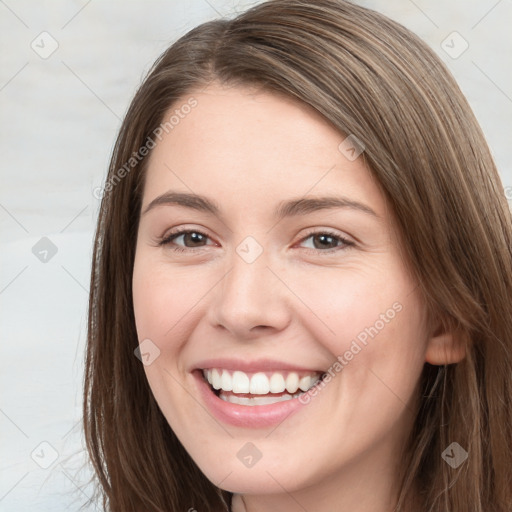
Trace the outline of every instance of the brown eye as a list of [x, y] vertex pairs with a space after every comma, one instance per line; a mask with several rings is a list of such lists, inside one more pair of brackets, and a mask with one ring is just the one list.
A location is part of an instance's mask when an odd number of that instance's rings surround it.
[[184, 230], [172, 233], [160, 241], [159, 245], [164, 246], [171, 245], [173, 250], [184, 250], [204, 247], [207, 245], [213, 245], [206, 243], [209, 239], [208, 235], [196, 230]]
[[325, 234], [313, 235], [313, 245], [318, 249], [325, 249], [337, 247], [339, 240], [332, 236]]
[[302, 244], [305, 244], [307, 249], [310, 250], [324, 252], [330, 252], [343, 249], [354, 245], [354, 243], [337, 234], [328, 232], [316, 232], [310, 234], [302, 240]]
[[184, 246], [188, 247], [193, 247], [202, 246], [206, 241], [207, 237], [201, 233], [192, 231], [181, 234], [173, 239], [173, 242], [181, 238]]

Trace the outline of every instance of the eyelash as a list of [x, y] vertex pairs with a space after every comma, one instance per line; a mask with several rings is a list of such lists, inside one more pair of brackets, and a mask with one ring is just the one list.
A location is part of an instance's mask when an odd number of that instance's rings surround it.
[[[312, 231], [299, 241], [302, 242], [316, 235], [326, 235], [339, 241], [341, 245], [336, 247], [323, 250], [321, 249], [317, 249], [305, 248], [309, 252], [326, 254], [330, 254], [340, 250], [349, 248], [355, 245], [355, 243], [335, 233], [328, 230]], [[193, 233], [199, 234], [207, 238], [210, 238], [207, 234], [197, 229], [187, 229], [173, 232], [158, 241], [158, 246], [170, 246], [172, 241], [182, 235]], [[176, 245], [170, 248], [177, 252], [197, 252], [196, 249], [201, 249], [205, 246], [201, 246], [197, 248], [192, 248], [177, 246]]]

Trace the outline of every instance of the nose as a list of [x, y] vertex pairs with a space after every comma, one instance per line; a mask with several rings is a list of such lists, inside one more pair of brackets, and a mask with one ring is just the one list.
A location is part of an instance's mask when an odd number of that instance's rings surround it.
[[232, 264], [225, 276], [215, 289], [209, 311], [210, 321], [214, 327], [224, 329], [230, 332], [232, 336], [239, 340], [254, 338], [281, 331], [291, 322], [291, 301], [290, 292], [275, 270], [269, 268], [265, 252], [255, 261], [249, 264], [236, 254], [233, 255]]

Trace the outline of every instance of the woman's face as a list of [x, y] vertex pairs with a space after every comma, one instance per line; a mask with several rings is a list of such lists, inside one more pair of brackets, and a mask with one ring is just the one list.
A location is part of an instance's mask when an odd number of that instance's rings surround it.
[[[415, 285], [401, 260], [391, 217], [382, 192], [358, 154], [362, 148], [349, 142], [310, 108], [286, 98], [253, 89], [215, 85], [184, 98], [171, 108], [166, 120], [178, 109], [179, 113], [151, 153], [145, 185], [133, 276], [133, 296], [137, 329], [147, 379], [162, 412], [191, 457], [213, 483], [229, 491], [252, 494], [301, 492], [321, 486], [336, 486], [340, 478], [359, 486], [362, 471], [375, 486], [399, 464], [400, 452], [411, 424], [414, 393], [425, 359], [426, 343], [423, 308]], [[326, 372], [326, 378], [301, 395], [321, 374]]]

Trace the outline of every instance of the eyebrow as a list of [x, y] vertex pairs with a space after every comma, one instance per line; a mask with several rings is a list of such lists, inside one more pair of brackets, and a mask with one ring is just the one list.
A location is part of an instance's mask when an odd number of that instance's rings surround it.
[[[324, 196], [326, 197], [308, 198], [300, 198], [286, 201], [280, 203], [274, 212], [274, 216], [280, 219], [296, 216], [304, 215], [325, 209], [342, 208], [352, 209], [379, 218], [375, 211], [368, 206], [360, 202], [341, 196]], [[206, 197], [197, 194], [168, 191], [152, 200], [144, 210], [142, 214], [143, 215], [158, 206], [166, 205], [168, 206], [173, 205], [180, 206], [212, 214], [216, 216], [220, 217], [220, 209], [218, 205]]]

